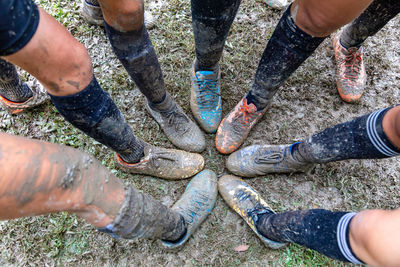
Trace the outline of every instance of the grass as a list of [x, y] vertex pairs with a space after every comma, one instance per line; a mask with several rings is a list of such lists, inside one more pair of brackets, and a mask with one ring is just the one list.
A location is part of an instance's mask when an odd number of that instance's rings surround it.
[[[218, 198], [214, 211], [180, 252], [164, 252], [155, 240], [117, 240], [98, 232], [90, 225], [73, 215], [64, 213], [0, 222], [0, 266], [58, 265], [119, 265], [235, 266], [336, 266], [345, 264], [330, 259], [316, 252], [294, 245], [275, 251], [265, 248], [240, 217], [227, 207], [222, 199]], [[391, 24], [367, 42], [367, 58], [368, 87], [362, 101], [357, 105], [344, 104], [338, 97], [335, 89], [333, 55], [329, 38], [289, 79], [276, 94], [272, 107], [252, 132], [244, 144], [261, 143], [279, 144], [296, 141], [325, 128], [382, 107], [395, 104], [399, 98], [398, 85], [399, 75], [398, 52], [399, 19], [395, 19]], [[278, 211], [319, 207], [336, 210], [356, 210], [368, 208], [398, 208], [399, 192], [398, 174], [400, 166], [396, 159], [381, 160], [349, 161], [319, 165], [309, 174], [273, 175], [247, 180]], [[86, 24], [79, 16], [79, 1], [41, 1], [39, 3], [87, 47], [92, 59], [96, 76], [104, 90], [109, 92], [139, 137], [153, 144], [166, 147], [173, 147], [144, 109], [143, 98], [114, 55], [102, 28]], [[0, 130], [9, 133], [71, 146], [92, 154], [120, 178], [168, 205], [172, 205], [182, 193], [188, 181], [167, 181], [124, 173], [116, 168], [112, 152], [67, 124], [50, 103], [37, 109], [18, 116], [10, 116], [0, 110]], [[270, 37], [281, 13], [270, 9], [260, 0], [242, 3], [238, 16], [233, 25], [221, 60], [223, 111], [224, 115], [233, 107], [251, 86], [258, 62], [267, 41]], [[171, 0], [167, 2], [156, 1], [151, 7], [157, 19], [156, 27], [149, 32], [163, 70], [167, 89], [189, 115], [188, 99], [190, 87], [189, 75], [194, 57], [194, 48], [189, 1]], [[218, 153], [214, 146], [214, 135], [207, 135], [207, 149], [203, 153], [207, 167], [213, 170], [220, 176], [226, 173], [225, 164], [226, 157]], [[234, 251], [235, 247], [244, 244], [250, 245], [248, 251], [240, 253]]]

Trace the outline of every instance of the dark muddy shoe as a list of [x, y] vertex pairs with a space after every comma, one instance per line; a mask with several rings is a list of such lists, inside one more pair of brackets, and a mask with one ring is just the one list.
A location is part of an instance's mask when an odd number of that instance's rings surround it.
[[222, 121], [218, 128], [216, 136], [216, 147], [219, 152], [223, 154], [229, 154], [233, 152], [239, 148], [245, 140], [252, 129], [263, 116], [267, 109], [258, 110], [254, 104], [247, 104], [247, 100], [245, 96], [226, 117]]
[[161, 241], [164, 248], [169, 249], [179, 249], [187, 241], [192, 234], [206, 218], [211, 212], [215, 204], [217, 196], [217, 178], [215, 173], [210, 170], [204, 170], [195, 176], [190, 182], [181, 198], [173, 205], [172, 210], [175, 210], [183, 216], [186, 222], [187, 230], [186, 234], [179, 240], [175, 242]]
[[247, 184], [244, 181], [237, 177], [229, 175], [225, 175], [218, 180], [218, 190], [221, 195], [227, 204], [243, 218], [250, 227], [267, 247], [274, 249], [278, 249], [284, 246], [286, 243], [276, 242], [265, 237], [256, 229], [256, 224], [258, 220], [258, 215], [269, 213], [275, 213], [256, 191]]
[[226, 164], [227, 168], [234, 174], [245, 177], [253, 177], [263, 175], [270, 173], [283, 173], [306, 172], [310, 170], [314, 165], [309, 163], [305, 163], [295, 160], [290, 152], [291, 145], [252, 145], [232, 153], [229, 157]]
[[168, 94], [166, 101], [172, 102], [167, 105], [172, 107], [166, 111], [160, 111], [155, 107], [151, 107], [146, 100], [146, 107], [148, 111], [151, 115], [157, 122], [163, 130], [169, 140], [177, 147], [184, 150], [194, 152], [202, 152], [205, 148], [205, 139], [203, 134], [199, 128], [182, 110]]
[[199, 154], [191, 153], [184, 151], [172, 149], [168, 149], [157, 147], [150, 145], [146, 145], [144, 149], [144, 156], [140, 162], [132, 164], [125, 162], [117, 153], [116, 158], [116, 163], [125, 171], [135, 174], [143, 174], [162, 178], [172, 180], [184, 179], [193, 176], [203, 169], [204, 165], [204, 158]]
[[[83, 0], [82, 2], [81, 13], [82, 17], [90, 24], [101, 26], [104, 26], [104, 21], [101, 9], [97, 0]], [[152, 29], [155, 25], [156, 20], [155, 19], [153, 15], [147, 11], [145, 11], [144, 14], [144, 22], [147, 29]]]
[[5, 98], [0, 95], [0, 103], [1, 105], [8, 113], [13, 114], [17, 114], [23, 112], [28, 109], [38, 106], [42, 104], [46, 101], [50, 99], [46, 91], [42, 85], [35, 79], [31, 81], [26, 82], [26, 83], [32, 91], [32, 97], [25, 101], [20, 103], [11, 101]]

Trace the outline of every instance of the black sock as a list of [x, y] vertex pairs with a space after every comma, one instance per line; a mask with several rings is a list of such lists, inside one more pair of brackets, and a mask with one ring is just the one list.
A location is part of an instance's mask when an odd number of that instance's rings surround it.
[[214, 71], [216, 66], [220, 59], [222, 54], [223, 48], [231, 26], [240, 4], [241, 0], [191, 0], [192, 20], [195, 44], [196, 58], [195, 71], [204, 70], [209, 70]]
[[293, 146], [292, 151], [293, 156], [300, 161], [318, 163], [322, 163], [350, 159], [375, 159], [395, 156], [400, 153], [400, 149], [393, 145], [384, 132], [382, 124], [383, 117], [390, 108], [382, 109], [355, 119], [351, 121], [328, 128], [319, 133], [313, 135], [302, 142]]
[[9, 100], [15, 102], [23, 102], [27, 100], [34, 95], [31, 90], [28, 85], [21, 80], [15, 66], [12, 64], [0, 58], [0, 95]]
[[400, 6], [398, 0], [374, 0], [366, 10], [357, 18], [351, 23], [346, 26], [343, 31], [340, 37], [340, 41], [341, 45], [347, 49], [351, 47], [360, 47], [365, 40], [369, 37], [375, 34], [400, 12]]
[[321, 209], [314, 209], [312, 210], [285, 212], [274, 214], [268, 214], [260, 215], [256, 225], [258, 231], [266, 237], [272, 240], [280, 242], [292, 242], [317, 251], [331, 258], [343, 261], [352, 262], [358, 264], [362, 264], [352, 251], [349, 242], [349, 225], [351, 220], [355, 214], [344, 212], [333, 212]]
[[105, 28], [114, 52], [131, 77], [148, 100], [153, 103], [161, 102], [165, 96], [166, 92], [164, 84], [163, 75], [156, 55], [147, 31], [144, 25], [138, 30], [126, 32], [120, 32], [105, 23]]
[[144, 155], [144, 142], [136, 138], [130, 126], [125, 121], [121, 113], [107, 92], [103, 91], [94, 76], [91, 82], [83, 91], [76, 94], [68, 96], [56, 96], [50, 95], [52, 102], [63, 117], [73, 125], [97, 141], [116, 151], [124, 161], [131, 163], [137, 163]]
[[129, 186], [125, 192], [124, 202], [118, 214], [112, 223], [103, 228], [98, 230], [111, 234], [115, 237], [120, 237], [128, 239], [141, 238], [158, 238], [166, 241], [173, 242], [178, 241], [184, 237], [187, 231], [186, 222], [181, 214], [167, 207], [147, 194], [140, 192]]
[[314, 51], [325, 38], [313, 37], [301, 30], [294, 22], [290, 14], [290, 5], [281, 18], [263, 53], [256, 73], [254, 82], [250, 91], [247, 95], [248, 104], [252, 103], [260, 110], [265, 109], [278, 88]]

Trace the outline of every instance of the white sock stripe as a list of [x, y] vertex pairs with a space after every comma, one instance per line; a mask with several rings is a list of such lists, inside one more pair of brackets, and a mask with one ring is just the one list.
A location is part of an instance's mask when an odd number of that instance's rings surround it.
[[349, 223], [352, 218], [357, 214], [353, 212], [354, 213], [348, 213], [341, 217], [338, 224], [337, 229], [337, 240], [339, 248], [344, 257], [352, 263], [357, 264], [364, 264], [358, 260], [352, 252], [350, 248], [347, 243], [346, 233], [349, 226]]
[[386, 145], [378, 134], [375, 126], [377, 118], [382, 111], [385, 109], [381, 109], [370, 114], [368, 118], [366, 123], [367, 133], [370, 140], [376, 149], [383, 154], [390, 157], [395, 156], [399, 154]]
[[377, 112], [373, 119], [373, 123], [374, 124], [370, 125], [373, 131], [374, 136], [375, 134], [376, 139], [379, 143], [382, 148], [387, 152], [389, 156], [394, 156], [398, 154], [385, 144], [381, 137], [378, 134], [376, 128], [376, 122], [377, 118], [382, 111], [384, 111], [384, 109]]
[[375, 130], [376, 116], [380, 114], [379, 113], [381, 110], [371, 113], [367, 120], [366, 126], [368, 135], [370, 140], [376, 149], [381, 153], [387, 156], [391, 156], [388, 151], [385, 150], [384, 147], [381, 146], [379, 141], [378, 140], [377, 135]]
[[377, 133], [375, 125], [376, 125], [376, 119], [379, 114], [382, 110], [380, 110], [371, 114], [368, 119], [367, 124], [367, 131], [369, 130], [368, 134], [373, 145], [383, 154], [387, 156], [394, 156], [394, 155], [388, 147], [383, 142]]

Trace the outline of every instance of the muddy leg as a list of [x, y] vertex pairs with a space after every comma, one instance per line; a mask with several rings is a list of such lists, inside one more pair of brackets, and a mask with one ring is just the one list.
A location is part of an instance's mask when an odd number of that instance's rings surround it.
[[144, 9], [144, 4], [142, 0], [121, 0], [117, 1], [107, 0], [101, 0], [99, 2], [103, 12], [107, 34], [114, 51], [116, 55], [129, 74], [138, 86], [141, 91], [151, 103], [160, 103], [166, 98], [166, 92], [162, 72], [156, 55], [146, 28], [143, 23]]
[[400, 107], [382, 109], [355, 119], [345, 123], [336, 125], [312, 136], [300, 143], [295, 144], [291, 147], [293, 155], [298, 161], [320, 163], [351, 159], [358, 159], [381, 158], [396, 156], [400, 153]]
[[92, 157], [75, 149], [39, 141], [35, 141], [6, 134], [0, 134], [0, 167], [3, 171], [0, 183], [0, 216], [1, 220], [65, 211], [75, 213], [96, 227], [105, 228], [110, 224], [114, 225], [115, 233], [125, 238], [142, 237], [175, 240], [182, 236], [185, 232], [185, 223], [182, 216], [178, 213], [169, 209], [149, 196], [139, 192], [130, 187], [124, 188], [124, 184]]
[[350, 246], [347, 233], [350, 221], [354, 217], [355, 213], [339, 212], [335, 212], [319, 209], [284, 212], [276, 214], [264, 214], [260, 216], [256, 225], [261, 234], [272, 240], [280, 242], [292, 242], [317, 251], [327, 256], [338, 260], [360, 264], [362, 263], [355, 255]]
[[282, 17], [269, 41], [260, 61], [255, 77], [254, 83], [246, 97], [249, 104], [253, 103], [259, 111], [264, 109], [269, 103], [279, 86], [310, 56], [323, 40], [339, 27], [349, 22], [359, 15], [373, 0], [366, 0], [360, 1], [354, 0], [350, 1], [342, 0], [338, 1], [334, 0], [327, 1], [307, 0], [296, 0], [288, 9]]
[[[91, 61], [86, 49], [68, 33], [66, 29], [40, 8], [40, 19], [37, 29], [31, 40], [20, 50], [6, 57], [10, 61], [20, 66], [39, 79], [51, 95], [52, 101], [63, 116], [76, 127], [105, 145], [116, 151], [126, 162], [138, 162], [144, 154], [144, 144], [134, 136], [133, 132], [108, 94], [101, 89], [93, 75]], [[32, 2], [31, 9], [38, 8]]]
[[340, 42], [345, 48], [356, 47], [360, 47], [365, 40], [369, 37], [374, 35], [382, 28], [393, 18], [400, 12], [400, 5], [398, 1], [394, 0], [374, 0], [370, 6], [356, 19], [348, 25], [345, 28], [340, 36]]
[[195, 72], [202, 70], [214, 70], [222, 55], [223, 48], [232, 23], [234, 19], [240, 4], [241, 0], [226, 0], [212, 1], [191, 0], [192, 20], [195, 43], [196, 55], [195, 68]]

